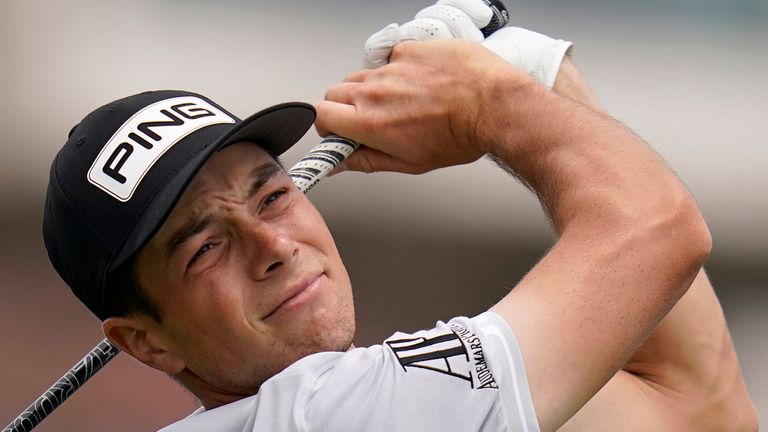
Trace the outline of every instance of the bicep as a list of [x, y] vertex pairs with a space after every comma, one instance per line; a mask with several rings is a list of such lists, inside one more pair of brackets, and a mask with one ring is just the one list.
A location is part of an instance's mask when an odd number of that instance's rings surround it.
[[755, 409], [747, 390], [723, 312], [711, 283], [702, 269], [687, 292], [632, 356], [625, 366], [625, 370], [662, 389], [685, 403], [679, 412], [694, 411], [700, 414], [689, 416], [688, 424], [692, 425], [692, 430], [755, 430], [757, 419]]
[[692, 386], [699, 386], [707, 388], [717, 388], [724, 376], [739, 371], [738, 363], [723, 313], [716, 295], [703, 269], [697, 276], [690, 288], [670, 312], [659, 324], [624, 366], [628, 371], [681, 393], [692, 393]]
[[[568, 432], [578, 431], [649, 430], [720, 430], [726, 426], [740, 430], [749, 430], [754, 420], [754, 409], [746, 389], [721, 308], [713, 289], [702, 270], [689, 289], [624, 365], [624, 369], [618, 372], [572, 417], [558, 430]], [[565, 376], [566, 380], [572, 377], [565, 361], [559, 370], [552, 370], [551, 376]], [[541, 346], [532, 346], [534, 352], [554, 353]], [[529, 373], [538, 373], [535, 367], [528, 367]], [[540, 419], [547, 411], [542, 412], [536, 404]], [[551, 397], [539, 391], [538, 398]], [[590, 345], [583, 345], [584, 353], [590, 349]], [[552, 391], [559, 392], [556, 386]]]
[[565, 234], [555, 246], [509, 294], [492, 309], [506, 320], [517, 336], [523, 353], [532, 396], [542, 430], [555, 430], [578, 411], [624, 364], [631, 354], [677, 299], [676, 293], [681, 293], [691, 283], [674, 270], [676, 263], [657, 258], [668, 256], [661, 245], [644, 243], [632, 238], [624, 239], [606, 233], [598, 246], [591, 239]]
[[620, 371], [580, 410], [560, 428], [558, 432], [611, 432], [619, 430], [626, 432], [665, 431], [677, 431], [691, 430], [691, 425], [681, 419], [680, 412], [682, 407], [677, 399], [652, 383], [625, 371]]

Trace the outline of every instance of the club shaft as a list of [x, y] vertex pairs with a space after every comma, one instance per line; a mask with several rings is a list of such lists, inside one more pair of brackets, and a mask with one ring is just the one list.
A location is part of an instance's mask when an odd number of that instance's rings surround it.
[[30, 431], [35, 427], [106, 364], [120, 351], [105, 338], [72, 368], [43, 394], [28, 407], [10, 424], [2, 432], [25, 432]]

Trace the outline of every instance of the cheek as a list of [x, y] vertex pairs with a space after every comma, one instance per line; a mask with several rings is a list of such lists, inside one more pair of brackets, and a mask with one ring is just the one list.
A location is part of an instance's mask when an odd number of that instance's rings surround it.
[[245, 324], [244, 320], [242, 290], [239, 288], [244, 282], [238, 272], [223, 268], [218, 268], [216, 272], [211, 272], [197, 276], [193, 283], [188, 284], [178, 291], [175, 298], [169, 299], [169, 318], [173, 324], [174, 331], [179, 338], [185, 341], [186, 349], [191, 351], [199, 347], [209, 351], [214, 345], [225, 345], [242, 333]]
[[324, 253], [330, 259], [334, 259], [340, 262], [340, 258], [333, 238], [322, 216], [312, 204], [303, 196], [300, 202], [294, 207], [292, 218], [294, 222], [290, 228], [295, 238], [299, 241], [310, 245]]
[[189, 369], [206, 381], [222, 388], [240, 392], [252, 391], [255, 385], [268, 374], [272, 368], [269, 362], [258, 362], [253, 360], [263, 358], [263, 352], [268, 352], [275, 342], [267, 329], [248, 322], [245, 316], [240, 290], [232, 288], [240, 283], [235, 275], [230, 277], [213, 280], [208, 279], [198, 285], [186, 296], [186, 300], [179, 303], [178, 319], [170, 324], [171, 335], [175, 341]]
[[194, 283], [188, 291], [182, 295], [188, 298], [190, 309], [203, 316], [213, 319], [232, 314], [240, 309], [243, 301], [240, 287], [244, 281], [241, 272], [233, 271], [231, 263], [225, 266], [219, 266], [211, 271], [197, 277]]
[[[347, 344], [342, 348], [338, 346], [332, 349], [346, 349], [351, 343], [355, 329], [353, 297], [351, 283], [332, 236], [324, 220], [316, 208], [307, 201], [308, 208], [304, 210], [302, 221], [305, 235], [309, 244], [320, 251], [324, 255], [329, 277], [332, 281], [324, 306], [317, 309], [315, 317], [315, 328], [321, 329], [326, 335], [330, 335], [331, 339], [335, 340], [334, 345]], [[319, 338], [323, 335], [314, 335]]]

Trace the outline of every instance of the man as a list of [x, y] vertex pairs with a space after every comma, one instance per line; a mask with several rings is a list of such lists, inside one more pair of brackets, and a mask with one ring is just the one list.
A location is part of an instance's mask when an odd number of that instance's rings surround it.
[[[242, 122], [205, 97], [185, 92], [150, 92], [117, 101], [90, 114], [74, 130], [52, 167], [44, 230], [48, 250], [55, 267], [82, 301], [103, 321], [104, 332], [115, 344], [144, 363], [172, 375], [200, 399], [204, 409], [168, 430], [557, 430], [756, 430], [755, 422], [722, 317], [705, 276], [697, 275], [710, 249], [709, 234], [690, 194], [651, 149], [629, 130], [589, 106], [596, 100], [568, 60], [560, 67], [563, 50], [548, 70], [558, 96], [489, 50], [468, 41], [400, 42], [397, 38], [375, 46], [391, 63], [378, 69], [359, 71], [331, 90], [317, 108], [316, 127], [366, 143], [345, 165], [344, 170], [419, 172], [471, 162], [488, 153], [537, 192], [560, 238], [555, 246], [491, 311], [474, 318], [458, 318], [416, 334], [397, 334], [377, 347], [351, 349], [354, 321], [350, 283], [333, 241], [317, 211], [295, 187], [275, 159], [307, 130], [314, 116], [310, 105], [286, 104], [265, 110]], [[709, 318], [705, 324], [691, 319], [703, 312]], [[692, 283], [692, 289], [664, 319]]]

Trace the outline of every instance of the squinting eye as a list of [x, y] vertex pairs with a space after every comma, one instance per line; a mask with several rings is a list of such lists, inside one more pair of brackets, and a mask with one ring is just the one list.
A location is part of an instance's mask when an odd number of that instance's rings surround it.
[[282, 191], [277, 191], [271, 194], [265, 199], [264, 204], [266, 206], [268, 206], [272, 204], [277, 201], [280, 197], [286, 193], [285, 191], [281, 190]]
[[189, 265], [191, 265], [200, 257], [206, 253], [214, 247], [214, 243], [206, 243], [198, 250], [192, 258], [189, 263]]

